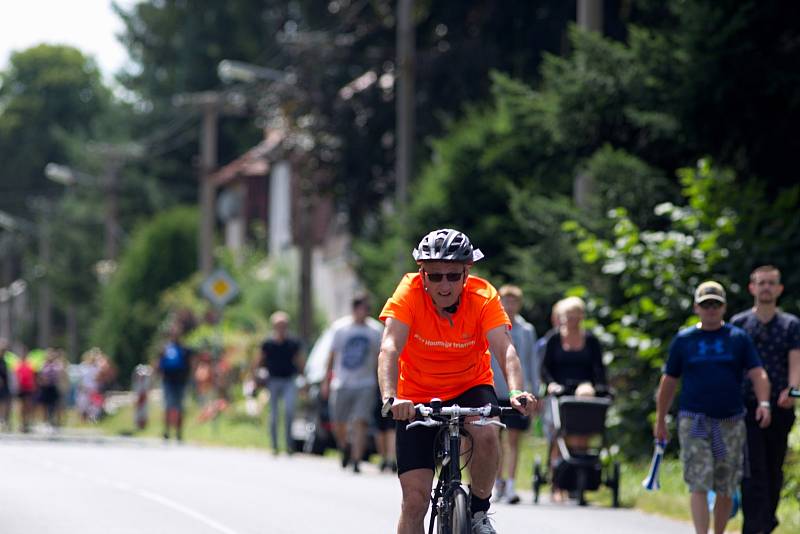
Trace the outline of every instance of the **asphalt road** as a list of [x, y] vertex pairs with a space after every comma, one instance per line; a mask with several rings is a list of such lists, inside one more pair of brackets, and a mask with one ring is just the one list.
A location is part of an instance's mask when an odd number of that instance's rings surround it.
[[[362, 475], [344, 473], [334, 460], [299, 455], [274, 457], [266, 452], [189, 446], [137, 440], [23, 440], [0, 436], [0, 531], [4, 534], [239, 534], [326, 533], [369, 534], [394, 532], [400, 495], [396, 477], [366, 466]], [[690, 525], [628, 510], [599, 507], [580, 508], [572, 504], [530, 504], [529, 496], [526, 505], [493, 505], [495, 524], [499, 534], [530, 532], [564, 533], [665, 534], [689, 532]]]

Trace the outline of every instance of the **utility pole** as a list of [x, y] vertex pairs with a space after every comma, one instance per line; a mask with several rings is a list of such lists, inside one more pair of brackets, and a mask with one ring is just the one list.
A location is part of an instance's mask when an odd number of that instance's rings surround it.
[[[603, 12], [604, 4], [603, 0], [577, 0], [577, 22], [578, 26], [585, 30], [603, 33]], [[584, 171], [575, 176], [573, 184], [573, 200], [577, 207], [583, 210], [589, 209], [594, 195], [594, 177], [589, 173]]]
[[226, 108], [223, 93], [215, 91], [207, 91], [198, 93], [176, 95], [173, 99], [173, 104], [178, 107], [185, 107], [199, 112], [202, 117], [202, 128], [200, 138], [199, 188], [200, 222], [198, 232], [198, 267], [205, 277], [210, 275], [213, 269], [214, 229], [215, 205], [216, 188], [211, 180], [211, 176], [218, 163], [218, 127], [219, 117], [223, 114], [235, 114], [235, 110]]
[[206, 276], [211, 274], [213, 267], [214, 227], [215, 188], [210, 178], [217, 165], [219, 102], [219, 93], [207, 93], [207, 99], [202, 106], [202, 127], [200, 151], [200, 201], [202, 218], [200, 225], [200, 256], [199, 260], [201, 272]]
[[313, 250], [315, 231], [313, 221], [316, 205], [313, 198], [312, 181], [311, 177], [300, 177], [300, 191], [298, 219], [300, 234], [300, 309], [299, 334], [304, 343], [310, 343], [313, 327], [313, 307], [312, 290]]
[[[415, 34], [413, 18], [413, 0], [399, 0], [397, 7], [397, 59], [396, 126], [396, 158], [395, 165], [396, 187], [396, 210], [399, 223], [398, 228], [406, 229], [407, 190], [410, 180], [413, 161], [413, 148], [415, 104], [414, 92], [415, 64]], [[405, 258], [405, 251], [399, 249], [397, 266], [402, 270]]]
[[604, 21], [603, 14], [604, 0], [577, 0], [577, 22], [578, 26], [584, 29], [598, 32], [602, 34]]
[[51, 245], [49, 224], [46, 213], [49, 211], [46, 199], [42, 199], [37, 203], [39, 209], [38, 234], [39, 239], [38, 260], [41, 279], [39, 288], [37, 344], [39, 348], [46, 348], [50, 346], [52, 327], [52, 297], [49, 279], [49, 268], [51, 261]]
[[118, 174], [121, 166], [121, 162], [117, 157], [110, 156], [106, 164], [103, 178], [106, 200], [106, 209], [104, 225], [105, 227], [105, 255], [106, 259], [116, 262], [119, 250], [118, 243], [119, 232], [118, 217]]

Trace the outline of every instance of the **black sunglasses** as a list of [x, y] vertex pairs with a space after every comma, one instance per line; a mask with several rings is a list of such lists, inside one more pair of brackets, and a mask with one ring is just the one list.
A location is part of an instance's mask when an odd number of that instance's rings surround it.
[[703, 302], [698, 304], [701, 308], [706, 309], [713, 309], [719, 308], [723, 305], [721, 302], [714, 300], [707, 300]]
[[464, 274], [464, 271], [459, 272], [437, 273], [431, 273], [424, 271], [429, 281], [435, 283], [441, 282], [445, 278], [450, 282], [456, 282], [461, 280]]

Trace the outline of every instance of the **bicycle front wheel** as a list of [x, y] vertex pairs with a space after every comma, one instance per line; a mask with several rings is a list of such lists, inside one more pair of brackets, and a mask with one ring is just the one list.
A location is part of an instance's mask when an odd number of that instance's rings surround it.
[[472, 530], [467, 496], [463, 489], [459, 488], [453, 493], [451, 521], [452, 519], [452, 528], [451, 532], [454, 534], [470, 534]]

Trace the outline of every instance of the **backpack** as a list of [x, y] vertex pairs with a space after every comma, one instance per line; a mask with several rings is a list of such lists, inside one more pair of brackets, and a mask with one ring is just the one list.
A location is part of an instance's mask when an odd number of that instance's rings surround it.
[[168, 343], [160, 359], [160, 369], [166, 373], [173, 373], [188, 370], [188, 365], [186, 353], [186, 349], [175, 343]]

